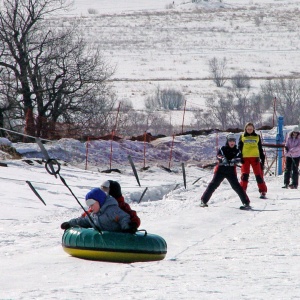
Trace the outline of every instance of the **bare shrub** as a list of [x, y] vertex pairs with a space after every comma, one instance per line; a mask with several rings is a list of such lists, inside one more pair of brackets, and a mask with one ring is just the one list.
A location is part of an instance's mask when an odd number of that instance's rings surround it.
[[250, 77], [244, 73], [245, 72], [240, 71], [231, 78], [231, 82], [233, 87], [236, 88], [241, 89], [245, 88], [249, 89], [250, 87]]
[[225, 85], [226, 79], [225, 75], [226, 71], [227, 61], [225, 57], [220, 61], [215, 57], [210, 60], [209, 61], [209, 69], [212, 76], [214, 82], [216, 83], [217, 87], [221, 87]]
[[89, 8], [88, 11], [89, 14], [91, 14], [95, 15], [99, 13], [96, 9], [92, 8]]
[[257, 27], [259, 27], [263, 21], [264, 15], [262, 14], [260, 15], [259, 15], [254, 18], [254, 22]]
[[166, 5], [165, 8], [168, 9], [173, 9], [175, 6], [175, 2], [174, 1], [171, 3]]
[[127, 110], [125, 107], [125, 111], [121, 109], [119, 122], [117, 132], [124, 136], [135, 136], [142, 133], [147, 132], [151, 132], [152, 135], [162, 134], [169, 135], [173, 132], [173, 126], [166, 121], [162, 115], [156, 112], [150, 111], [137, 111], [133, 109]]
[[171, 88], [166, 89], [162, 89], [158, 86], [155, 91], [154, 95], [147, 97], [145, 101], [145, 105], [147, 109], [157, 109], [176, 110], [182, 108], [182, 107], [184, 103], [184, 96], [181, 92]]

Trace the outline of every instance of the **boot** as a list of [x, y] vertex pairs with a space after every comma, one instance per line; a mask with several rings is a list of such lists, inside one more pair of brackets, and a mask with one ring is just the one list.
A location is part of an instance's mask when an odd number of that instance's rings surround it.
[[289, 185], [289, 188], [292, 189], [297, 189], [297, 186], [295, 185], [291, 185], [293, 184]]
[[206, 203], [202, 201], [201, 200], [200, 207], [208, 207], [207, 203]]

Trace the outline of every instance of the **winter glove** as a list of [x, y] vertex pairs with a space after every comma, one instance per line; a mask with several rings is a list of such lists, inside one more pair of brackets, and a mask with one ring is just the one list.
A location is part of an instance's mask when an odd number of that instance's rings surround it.
[[260, 158], [258, 156], [255, 160], [255, 161], [260, 163]]
[[222, 165], [227, 166], [229, 165], [229, 163], [227, 159], [228, 158], [223, 158], [222, 161]]
[[129, 223], [129, 228], [121, 231], [124, 233], [128, 233], [135, 234], [137, 230], [136, 226], [132, 223]]
[[233, 158], [230, 163], [231, 166], [233, 166], [240, 162], [242, 160], [238, 158]]
[[241, 160], [241, 164], [244, 164], [245, 162], [243, 158], [241, 158], [240, 162]]
[[286, 151], [287, 153], [289, 150], [290, 149], [286, 146], [284, 147]]
[[220, 163], [221, 163], [224, 157], [220, 155], [218, 156], [217, 157], [217, 158], [219, 162]]
[[72, 226], [68, 223], [70, 222], [63, 222], [61, 225], [61, 229], [62, 229], [66, 230], [70, 228]]

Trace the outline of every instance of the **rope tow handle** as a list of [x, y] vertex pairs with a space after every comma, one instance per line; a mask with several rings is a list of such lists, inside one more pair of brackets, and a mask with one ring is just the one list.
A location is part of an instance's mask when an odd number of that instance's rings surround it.
[[[82, 209], [86, 215], [89, 219], [95, 230], [96, 229], [101, 235], [102, 233], [101, 229], [97, 226], [93, 220], [90, 215], [80, 202], [76, 196], [68, 185], [63, 177], [59, 174], [60, 170], [60, 165], [57, 161], [56, 159], [48, 159], [45, 165], [45, 167], [47, 171], [50, 175], [58, 175], [63, 184], [67, 187], [70, 192]], [[56, 170], [55, 170], [53, 166], [58, 166]]]
[[[55, 176], [56, 179], [58, 174], [60, 179], [63, 183], [68, 189], [71, 193], [84, 212], [88, 217], [94, 229], [96, 229], [102, 236], [102, 232], [101, 230], [95, 223], [89, 214], [82, 205], [76, 196], [71, 189], [67, 184], [65, 180], [59, 173], [61, 168], [59, 163], [58, 163], [56, 159], [51, 159], [40, 138], [36, 137], [35, 139], [43, 154], [46, 160], [46, 162], [45, 167], [47, 172], [51, 175]], [[57, 166], [57, 169], [55, 170], [54, 166]]]

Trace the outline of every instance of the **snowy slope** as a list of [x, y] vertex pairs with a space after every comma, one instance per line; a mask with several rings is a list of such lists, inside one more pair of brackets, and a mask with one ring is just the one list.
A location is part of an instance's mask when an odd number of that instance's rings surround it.
[[[64, 252], [61, 246], [62, 231], [59, 226], [62, 222], [81, 214], [81, 208], [60, 179], [48, 174], [39, 159], [32, 159], [33, 164], [29, 165], [23, 160], [7, 160], [8, 167], [0, 167], [1, 190], [0, 233], [0, 262], [1, 266], [0, 287], [0, 299], [180, 299], [298, 299], [300, 293], [298, 264], [300, 247], [298, 229], [300, 225], [299, 214], [299, 190], [282, 190], [282, 176], [267, 176], [268, 200], [259, 200], [257, 188], [252, 174], [248, 193], [255, 211], [242, 211], [238, 209], [241, 202], [225, 180], [213, 196], [207, 209], [199, 208], [200, 197], [212, 176], [212, 170], [202, 169], [193, 164], [186, 165], [187, 189], [183, 187], [182, 171], [178, 168], [170, 174], [153, 164], [148, 171], [138, 171], [142, 187], [138, 186], [128, 162], [123, 163], [122, 173], [103, 174], [97, 171], [83, 170], [68, 164], [62, 166], [60, 173], [80, 201], [84, 205], [84, 196], [90, 188], [98, 186], [104, 179], [116, 179], [121, 183], [126, 200], [138, 213], [142, 221], [141, 228], [164, 237], [168, 245], [168, 253], [164, 260], [158, 262], [123, 264], [87, 261], [71, 257]], [[35, 196], [26, 183], [26, 179], [30, 181], [45, 201], [46, 206]], [[138, 203], [141, 194], [145, 187], [149, 188], [142, 202]], [[190, 146], [188, 141], [184, 147]]]
[[[42, 156], [36, 144], [13, 144], [24, 156], [23, 160], [12, 160], [0, 155], [1, 163], [7, 163], [8, 167], [0, 167], [1, 197], [0, 224], [0, 299], [107, 299], [118, 300], [149, 299], [153, 300], [178, 299], [275, 299], [300, 299], [299, 268], [300, 241], [299, 236], [299, 191], [282, 189], [283, 178], [270, 173], [265, 177], [268, 188], [268, 199], [260, 200], [253, 174], [251, 174], [248, 192], [254, 211], [239, 211], [240, 201], [226, 180], [214, 194], [207, 209], [199, 208], [200, 198], [212, 177], [212, 170], [200, 168], [202, 164], [213, 161], [216, 147], [224, 142], [224, 135], [213, 134], [206, 137], [176, 137], [170, 173], [163, 170], [160, 165], [168, 166], [170, 153], [171, 137], [147, 146], [146, 165], [151, 167], [146, 171], [139, 171], [143, 165], [144, 144], [139, 142], [113, 143], [114, 153], [112, 167], [120, 169], [121, 173], [106, 174], [99, 172], [109, 168], [110, 142], [96, 142], [89, 152], [88, 169], [85, 170], [85, 144], [72, 140], [63, 140], [45, 145], [52, 157], [64, 162], [60, 173], [81, 203], [87, 191], [107, 179], [119, 180], [126, 200], [142, 219], [141, 228], [160, 235], [168, 242], [168, 252], [166, 258], [158, 262], [124, 264], [88, 261], [71, 257], [64, 252], [61, 246], [61, 223], [82, 213], [81, 208], [61, 180], [47, 173], [41, 160]], [[189, 101], [201, 105], [202, 96], [210, 93], [212, 87], [195, 79], [207, 76], [207, 68], [205, 64], [211, 53], [221, 58], [228, 55], [231, 68], [249, 70], [252, 76], [266, 76], [270, 74], [293, 74], [298, 57], [297, 27], [295, 23], [298, 1], [244, 0], [222, 1], [233, 8], [229, 17], [224, 14], [215, 13], [224, 21], [211, 23], [211, 14], [203, 12], [202, 16], [208, 26], [207, 33], [199, 42], [178, 31], [181, 39], [175, 38], [168, 51], [158, 43], [158, 52], [148, 45], [161, 27], [160, 18], [147, 14], [145, 10], [167, 13], [165, 7], [174, 1], [150, 0], [93, 0], [87, 1], [75, 0], [75, 8], [70, 16], [82, 16], [82, 23], [89, 26], [97, 18], [102, 21], [113, 20], [126, 33], [138, 34], [138, 28], [131, 18], [139, 17], [144, 27], [149, 29], [145, 51], [133, 53], [131, 48], [120, 48], [118, 44], [109, 45], [105, 52], [118, 67], [116, 78], [150, 79], [156, 76], [179, 79], [183, 76], [192, 77], [194, 81], [172, 81], [173, 86], [183, 86]], [[134, 103], [139, 109], [141, 96], [153, 89], [153, 82], [119, 82], [116, 87], [120, 99], [140, 100]], [[191, 2], [175, 1], [175, 10], [190, 16]], [[132, 156], [137, 166], [141, 187], [137, 184], [127, 159], [128, 154]], [[30, 190], [27, 180], [31, 182], [46, 203], [46, 207]], [[181, 162], [185, 163], [187, 178], [187, 189], [183, 187]], [[277, 10], [286, 12], [287, 19], [273, 18]], [[256, 27], [254, 18], [262, 14], [264, 21]], [[99, 14], [87, 17], [89, 8], [98, 10]], [[193, 22], [190, 28], [184, 28], [183, 32], [190, 32], [199, 23]], [[185, 37], [198, 47], [196, 53], [190, 44], [185, 43]], [[163, 18], [165, 29], [173, 28], [168, 22], [169, 18]], [[276, 130], [262, 134], [267, 138], [275, 136]], [[142, 202], [138, 203], [142, 192], [149, 187]], [[163, 38], [169, 38], [172, 31], [165, 30]], [[186, 20], [175, 12], [176, 21]], [[236, 34], [242, 21], [243, 33]], [[26, 163], [24, 159], [32, 159], [33, 165]], [[100, 14], [107, 14], [106, 18], [99, 18]], [[269, 164], [274, 153], [270, 151]], [[217, 29], [223, 26], [224, 30], [220, 33]], [[149, 17], [154, 24], [149, 27]], [[140, 11], [137, 17], [133, 11]], [[210, 31], [214, 25], [217, 31]], [[91, 29], [91, 39], [95, 32]]]

